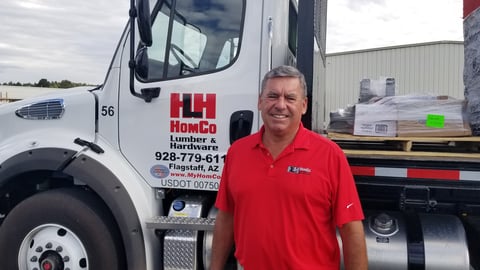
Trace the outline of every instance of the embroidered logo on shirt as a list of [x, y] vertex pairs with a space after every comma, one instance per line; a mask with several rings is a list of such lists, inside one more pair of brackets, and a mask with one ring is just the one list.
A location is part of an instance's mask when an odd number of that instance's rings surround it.
[[288, 172], [298, 174], [307, 174], [307, 175], [311, 173], [311, 169], [309, 168], [305, 168], [292, 166], [288, 166], [287, 171]]

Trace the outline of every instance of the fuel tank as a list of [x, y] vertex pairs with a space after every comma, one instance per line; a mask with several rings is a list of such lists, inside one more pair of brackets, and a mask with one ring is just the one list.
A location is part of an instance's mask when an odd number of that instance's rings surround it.
[[[383, 212], [371, 213], [366, 212], [366, 217], [364, 221], [364, 227], [368, 254], [369, 270], [382, 270], [386, 269], [393, 270], [423, 269], [428, 270], [470, 270], [468, 247], [465, 231], [461, 222], [456, 216], [450, 215], [422, 214], [408, 214], [397, 212]], [[342, 241], [338, 235], [340, 247]]]

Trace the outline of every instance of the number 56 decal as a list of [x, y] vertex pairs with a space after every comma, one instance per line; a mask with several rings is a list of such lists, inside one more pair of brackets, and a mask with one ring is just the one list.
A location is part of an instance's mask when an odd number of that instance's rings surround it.
[[115, 110], [114, 106], [102, 106], [101, 111], [101, 115], [104, 116], [114, 116], [115, 114]]

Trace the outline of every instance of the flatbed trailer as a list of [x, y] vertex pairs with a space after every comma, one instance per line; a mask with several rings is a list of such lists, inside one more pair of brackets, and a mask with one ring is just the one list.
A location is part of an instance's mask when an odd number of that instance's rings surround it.
[[459, 137], [390, 137], [368, 136], [358, 136], [341, 133], [328, 133], [327, 137], [334, 141], [341, 146], [347, 156], [352, 157], [361, 157], [370, 156], [392, 158], [427, 159], [435, 160], [439, 159], [443, 160], [466, 161], [480, 161], [480, 137], [473, 136]]
[[[480, 137], [390, 137], [356, 136], [348, 134], [330, 133], [326, 136], [334, 141], [342, 148], [348, 159], [355, 179], [362, 204], [368, 216], [373, 217], [379, 217], [379, 213], [389, 213], [390, 219], [393, 215], [398, 220], [403, 220], [408, 249], [416, 250], [424, 248], [427, 240], [426, 235], [418, 230], [425, 230], [425, 224], [420, 220], [426, 216], [441, 215], [443, 221], [450, 217], [458, 218], [465, 230], [465, 236], [470, 256], [471, 269], [478, 269], [480, 254], [480, 246], [477, 240], [480, 236], [479, 226], [480, 222], [480, 154], [479, 149]], [[425, 262], [429, 255], [423, 249], [425, 255], [422, 259], [416, 258], [410, 250], [407, 255], [410, 265], [418, 265], [423, 264], [414, 260]], [[445, 257], [452, 250], [445, 241], [444, 247]], [[379, 239], [367, 241], [370, 247], [378, 243], [371, 244]], [[434, 267], [426, 269], [443, 269], [439, 264]], [[367, 218], [366, 222], [367, 232], [371, 222]], [[457, 224], [450, 228], [445, 227], [445, 234]]]

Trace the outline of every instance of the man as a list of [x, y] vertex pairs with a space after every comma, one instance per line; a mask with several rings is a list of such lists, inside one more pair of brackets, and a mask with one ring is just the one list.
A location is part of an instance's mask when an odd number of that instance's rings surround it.
[[307, 108], [306, 85], [304, 77], [295, 67], [280, 66], [267, 73], [263, 80], [258, 105], [264, 125], [259, 132], [236, 141], [228, 151], [221, 182], [215, 205], [219, 209], [214, 231], [211, 270], [219, 270], [223, 268], [234, 243], [235, 245], [235, 256], [245, 270], [315, 269], [338, 270], [340, 266], [340, 255], [336, 234], [338, 227], [342, 240], [345, 270], [367, 270], [366, 246], [362, 222], [363, 213], [350, 169], [343, 153], [336, 144], [304, 128], [300, 121]]

